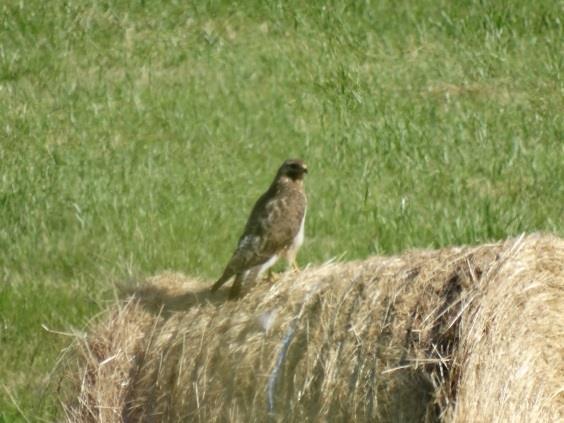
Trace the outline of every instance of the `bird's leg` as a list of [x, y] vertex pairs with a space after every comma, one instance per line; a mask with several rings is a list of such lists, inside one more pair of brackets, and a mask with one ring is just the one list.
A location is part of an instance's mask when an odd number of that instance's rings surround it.
[[286, 258], [289, 265], [289, 266], [293, 272], [298, 273], [300, 270], [296, 260], [297, 251], [295, 250], [289, 250], [286, 254]]

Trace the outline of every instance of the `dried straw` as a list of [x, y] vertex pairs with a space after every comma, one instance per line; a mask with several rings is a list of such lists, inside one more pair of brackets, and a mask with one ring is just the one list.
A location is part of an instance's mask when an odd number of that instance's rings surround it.
[[85, 339], [76, 341], [76, 366], [69, 367], [62, 400], [69, 422], [285, 421], [342, 421], [555, 422], [564, 417], [564, 241], [551, 236], [532, 235], [494, 244], [434, 251], [412, 251], [396, 257], [374, 257], [364, 261], [328, 264], [296, 274], [286, 273], [274, 284], [260, 282], [238, 301], [226, 301], [226, 290], [210, 295], [205, 284], [172, 272], [149, 279], [93, 325]]

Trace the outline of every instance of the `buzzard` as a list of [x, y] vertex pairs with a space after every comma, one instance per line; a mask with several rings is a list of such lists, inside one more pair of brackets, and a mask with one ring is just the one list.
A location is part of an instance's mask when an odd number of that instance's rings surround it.
[[297, 270], [296, 257], [298, 251], [304, 240], [304, 226], [307, 204], [307, 200], [304, 188], [304, 176], [308, 171], [306, 164], [300, 159], [288, 159], [282, 164], [269, 188], [257, 201], [254, 206], [237, 246], [222, 275], [212, 286], [211, 291], [215, 291], [235, 275], [235, 279], [229, 294], [229, 298], [236, 298], [240, 295], [242, 283], [251, 283], [262, 273], [274, 265], [279, 258], [283, 256], [293, 268]]

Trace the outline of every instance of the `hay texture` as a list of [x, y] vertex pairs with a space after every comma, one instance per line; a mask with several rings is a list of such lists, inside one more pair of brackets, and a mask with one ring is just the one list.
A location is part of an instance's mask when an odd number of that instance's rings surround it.
[[93, 323], [86, 337], [76, 341], [76, 360], [67, 368], [63, 403], [69, 422], [211, 422], [215, 421], [250, 422], [365, 421], [388, 422], [555, 422], [564, 419], [564, 241], [551, 236], [531, 235], [495, 244], [433, 251], [415, 251], [392, 257], [374, 257], [363, 261], [327, 264], [295, 274], [285, 272], [274, 285], [262, 280], [237, 301], [226, 300], [228, 287], [211, 296], [206, 284], [171, 272], [146, 280], [129, 297]]

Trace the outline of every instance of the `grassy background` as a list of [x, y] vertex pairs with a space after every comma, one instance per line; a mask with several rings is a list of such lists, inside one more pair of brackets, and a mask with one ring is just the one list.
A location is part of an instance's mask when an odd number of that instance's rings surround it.
[[538, 230], [564, 235], [564, 104], [561, 1], [350, 1], [308, 2], [152, 1], [118, 2], [8, 0], [0, 4], [0, 422], [57, 418], [47, 376], [68, 338], [47, 332], [40, 325], [65, 332], [82, 326], [113, 297], [113, 282], [172, 269], [211, 280], [219, 275], [234, 246], [255, 198], [267, 187], [278, 165], [288, 157], [303, 157], [311, 168], [307, 183], [310, 201], [305, 244], [299, 257], [301, 264], [321, 262], [335, 256], [350, 259], [397, 252], [409, 248], [485, 242]]

